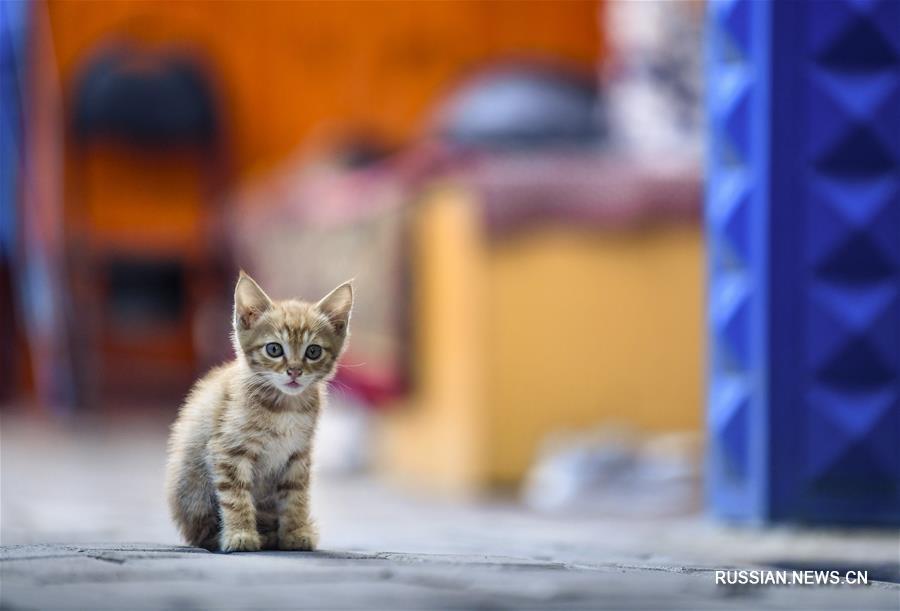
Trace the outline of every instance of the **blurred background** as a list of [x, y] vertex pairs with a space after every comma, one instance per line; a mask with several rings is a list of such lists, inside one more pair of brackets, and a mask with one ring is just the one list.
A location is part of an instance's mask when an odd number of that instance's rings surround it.
[[[769, 483], [750, 463], [791, 469], [841, 436], [830, 429], [811, 438], [757, 427], [754, 414], [793, 409], [790, 403], [744, 403], [740, 392], [766, 384], [735, 350], [771, 336], [765, 320], [736, 306], [735, 292], [767, 281], [734, 274], [748, 266], [721, 238], [743, 231], [752, 244], [769, 225], [751, 214], [733, 221], [719, 194], [755, 172], [749, 154], [771, 126], [757, 112], [748, 84], [763, 77], [748, 33], [760, 10], [751, 2], [268, 2], [46, 2], [0, 4], [2, 103], [2, 231], [0, 235], [0, 390], [4, 430], [27, 431], [4, 443], [4, 502], [27, 483], [19, 454], [72, 431], [91, 432], [81, 446], [107, 447], [96, 465], [126, 462], [122, 429], [154, 458], [162, 456], [162, 434], [191, 383], [208, 367], [229, 358], [231, 295], [238, 268], [245, 268], [272, 296], [316, 299], [346, 278], [355, 278], [357, 294], [351, 345], [340, 370], [317, 450], [329, 479], [367, 475], [437, 499], [507, 498], [534, 511], [589, 516], [690, 516], [702, 511], [704, 457], [718, 465], [706, 495], [721, 516], [885, 524], [900, 522], [900, 402], [897, 142], [884, 165], [853, 138], [845, 150], [893, 179], [881, 247], [888, 262], [876, 269], [889, 294], [877, 305], [888, 319], [878, 358], [861, 347], [825, 373], [850, 382], [847, 402], [865, 406], [867, 372], [879, 357], [880, 414], [857, 409], [834, 425], [857, 434], [849, 468], [822, 485], [844, 512], [775, 511], [763, 501], [730, 493], [734, 481]], [[878, 13], [837, 0], [821, 39], [837, 40], [834, 65], [859, 75], [867, 64], [881, 67], [897, 102], [898, 31], [880, 30], [882, 47], [870, 42]], [[868, 246], [851, 240], [849, 262], [834, 264], [850, 285], [869, 278]], [[811, 328], [803, 312], [783, 323], [829, 336], [828, 325]], [[793, 455], [777, 443], [793, 435], [806, 440]], [[155, 482], [130, 485], [148, 498], [159, 490]], [[115, 478], [97, 478], [88, 489], [116, 487]], [[11, 499], [3, 518], [28, 513]], [[716, 78], [706, 107], [704, 76]], [[708, 198], [708, 240], [704, 240], [704, 192]], [[60, 460], [75, 472], [85, 457]], [[24, 526], [6, 537], [34, 539]], [[859, 440], [879, 428], [878, 443]], [[798, 372], [798, 385], [816, 377]]]

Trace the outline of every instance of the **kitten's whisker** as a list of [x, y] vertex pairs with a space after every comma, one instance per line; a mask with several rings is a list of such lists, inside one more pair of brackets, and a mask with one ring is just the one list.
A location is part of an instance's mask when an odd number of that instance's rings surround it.
[[348, 392], [352, 394], [353, 390], [350, 386], [342, 382], [336, 380], [332, 380], [331, 383], [332, 385], [337, 387], [339, 390]]

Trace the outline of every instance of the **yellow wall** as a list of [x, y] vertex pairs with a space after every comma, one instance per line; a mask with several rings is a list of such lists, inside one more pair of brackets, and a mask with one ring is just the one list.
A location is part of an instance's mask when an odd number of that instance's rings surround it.
[[543, 437], [555, 431], [614, 423], [650, 430], [696, 430], [701, 427], [702, 401], [703, 248], [700, 227], [687, 221], [631, 231], [550, 227], [486, 242], [474, 195], [446, 188], [425, 199], [414, 225], [415, 247], [413, 287], [415, 389], [410, 402], [387, 415], [381, 436], [382, 466], [389, 473], [436, 490], [476, 490], [487, 486], [515, 484], [525, 474]]
[[490, 330], [485, 396], [488, 420], [490, 480], [515, 483], [529, 465], [545, 433], [562, 428], [588, 427], [612, 421], [652, 430], [700, 429], [702, 398], [702, 246], [699, 227], [683, 224], [625, 233], [552, 229], [497, 243], [487, 258], [486, 328]]
[[487, 469], [485, 444], [486, 422], [483, 410], [486, 338], [482, 327], [486, 268], [486, 252], [474, 206], [465, 194], [457, 191], [441, 191], [425, 206], [414, 222], [412, 259], [415, 265], [411, 296], [414, 314], [413, 335], [413, 362], [414, 392], [410, 401], [387, 412], [381, 436], [382, 461], [392, 473], [417, 484], [453, 492], [466, 490], [483, 478]]

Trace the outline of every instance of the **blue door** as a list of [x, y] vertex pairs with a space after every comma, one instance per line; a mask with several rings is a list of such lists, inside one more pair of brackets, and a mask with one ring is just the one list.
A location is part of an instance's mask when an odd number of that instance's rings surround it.
[[709, 3], [707, 39], [707, 111], [710, 133], [706, 211], [709, 252], [708, 321], [710, 348], [708, 403], [709, 462], [708, 495], [714, 514], [732, 519], [877, 524], [900, 524], [900, 1], [823, 0], [816, 2], [728, 0]]

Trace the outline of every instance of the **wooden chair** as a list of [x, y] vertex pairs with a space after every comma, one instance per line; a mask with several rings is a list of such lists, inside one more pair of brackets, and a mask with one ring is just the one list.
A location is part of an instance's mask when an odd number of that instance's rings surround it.
[[66, 186], [66, 232], [67, 276], [74, 305], [67, 323], [77, 360], [76, 390], [82, 405], [106, 404], [111, 399], [132, 403], [180, 396], [195, 376], [198, 366], [219, 356], [228, 340], [205, 336], [203, 320], [227, 316], [227, 279], [231, 274], [230, 249], [223, 229], [221, 199], [229, 180], [216, 100], [204, 69], [192, 59], [163, 52], [140, 52], [123, 46], [102, 51], [90, 59], [71, 90], [72, 106]]

